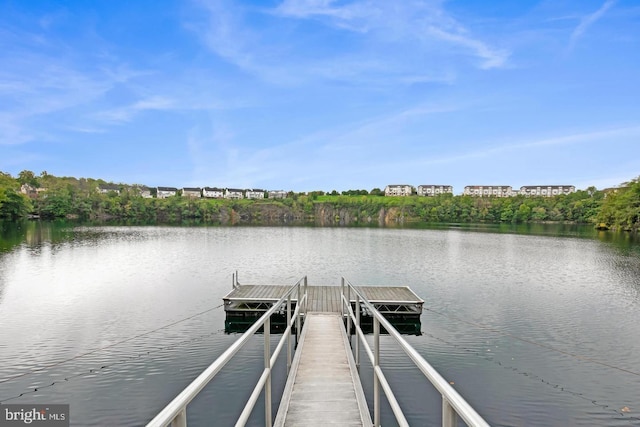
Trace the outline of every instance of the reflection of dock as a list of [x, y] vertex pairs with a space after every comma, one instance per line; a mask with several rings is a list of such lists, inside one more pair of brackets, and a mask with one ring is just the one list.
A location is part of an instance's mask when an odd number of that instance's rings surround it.
[[[243, 332], [250, 326], [285, 295], [290, 286], [282, 285], [234, 285], [234, 289], [223, 298], [226, 315], [225, 332]], [[419, 334], [421, 326], [420, 317], [424, 301], [415, 294], [408, 286], [360, 286], [359, 289], [371, 304], [401, 332], [412, 334]], [[341, 286], [307, 286], [308, 299], [306, 312], [326, 312], [337, 313], [341, 312]], [[286, 317], [283, 309], [281, 313], [275, 314], [271, 325], [274, 332], [286, 327]], [[361, 310], [363, 330], [371, 332], [372, 319], [371, 314], [367, 308], [362, 305]], [[297, 304], [298, 296], [294, 293], [291, 298], [293, 307]], [[355, 295], [350, 298], [352, 306], [355, 310]]]

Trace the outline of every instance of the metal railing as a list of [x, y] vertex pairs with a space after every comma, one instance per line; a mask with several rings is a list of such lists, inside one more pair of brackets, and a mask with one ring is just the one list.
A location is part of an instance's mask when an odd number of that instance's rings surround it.
[[[356, 337], [354, 350], [356, 366], [360, 367], [360, 340], [362, 342], [373, 367], [374, 377], [373, 401], [374, 405], [374, 426], [380, 426], [380, 388], [382, 388], [399, 425], [404, 427], [409, 425], [380, 366], [380, 327], [382, 326], [431, 383], [440, 393], [442, 397], [442, 427], [456, 427], [458, 416], [470, 427], [488, 427], [489, 425], [464, 399], [420, 354], [416, 351], [378, 311], [355, 286], [343, 277], [341, 281], [341, 311], [343, 315], [347, 314], [347, 333], [350, 334], [353, 320], [357, 337]], [[373, 317], [373, 351], [369, 345], [361, 328], [360, 317], [361, 305], [365, 306], [371, 313]], [[355, 315], [351, 305], [351, 294], [352, 290], [355, 296]]]
[[[186, 427], [187, 423], [186, 410], [188, 405], [199, 393], [248, 341], [264, 325], [264, 369], [235, 426], [245, 426], [263, 388], [265, 397], [265, 426], [270, 427], [273, 423], [271, 393], [271, 372], [280, 352], [286, 343], [287, 347], [287, 373], [290, 369], [292, 361], [292, 327], [295, 322], [297, 335], [301, 330], [301, 316], [306, 313], [307, 297], [307, 277], [305, 276], [288, 289], [284, 296], [267, 311], [236, 341], [147, 424], [147, 427], [163, 427], [171, 424], [172, 427]], [[287, 326], [273, 353], [270, 350], [270, 338], [271, 316], [280, 309], [286, 302]], [[297, 304], [294, 312], [291, 311], [292, 294], [297, 290]]]

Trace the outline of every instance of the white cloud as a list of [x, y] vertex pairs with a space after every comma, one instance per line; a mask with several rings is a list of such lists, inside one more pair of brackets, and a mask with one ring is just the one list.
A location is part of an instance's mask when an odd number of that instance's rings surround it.
[[[347, 2], [338, 2], [326, 0], [286, 0], [273, 9], [252, 9], [224, 0], [200, 0], [195, 3], [208, 13], [193, 18], [186, 26], [197, 34], [208, 48], [223, 60], [268, 83], [283, 86], [295, 86], [320, 81], [337, 81], [357, 85], [370, 85], [374, 87], [411, 84], [421, 82], [451, 83], [456, 74], [455, 67], [468, 62], [483, 70], [507, 66], [510, 53], [505, 49], [492, 46], [452, 17], [444, 8], [441, 1], [374, 2], [367, 0]], [[319, 21], [325, 28], [307, 32], [304, 21]], [[269, 22], [259, 27], [248, 24], [256, 13]], [[330, 47], [336, 36], [341, 38], [341, 44]]]
[[616, 0], [606, 0], [598, 10], [591, 14], [584, 16], [581, 20], [579, 24], [574, 30], [571, 35], [570, 44], [570, 49], [572, 49], [578, 41], [594, 23], [601, 19], [604, 14], [616, 3]]
[[174, 109], [174, 102], [167, 98], [159, 96], [155, 96], [146, 99], [142, 99], [124, 107], [99, 112], [93, 115], [99, 120], [115, 123], [122, 123], [131, 121], [138, 113], [146, 111], [164, 111]]
[[446, 32], [439, 28], [435, 27], [429, 27], [428, 32], [437, 38], [468, 49], [473, 52], [478, 57], [482, 59], [480, 66], [483, 69], [500, 68], [506, 66], [509, 56], [509, 52], [503, 49], [496, 49], [489, 46], [485, 43], [479, 40], [467, 37], [463, 34]]
[[335, 1], [319, 0], [284, 0], [276, 10], [280, 15], [302, 19], [317, 19], [336, 27], [364, 33], [380, 33], [383, 38], [405, 43], [419, 40], [427, 43], [421, 47], [426, 49], [429, 42], [440, 41], [456, 46], [483, 60], [479, 66], [484, 69], [504, 67], [509, 59], [509, 52], [504, 49], [494, 48], [478, 38], [471, 37], [469, 30], [447, 13], [440, 1], [419, 1], [383, 2], [359, 1], [337, 5]]
[[422, 162], [428, 164], [447, 163], [451, 163], [470, 158], [485, 158], [494, 156], [500, 153], [511, 152], [511, 153], [536, 148], [591, 143], [595, 141], [607, 141], [613, 138], [640, 136], [640, 126], [633, 126], [629, 127], [625, 127], [564, 135], [548, 138], [544, 138], [501, 145], [487, 146], [483, 148], [449, 156], [444, 156], [431, 158]]

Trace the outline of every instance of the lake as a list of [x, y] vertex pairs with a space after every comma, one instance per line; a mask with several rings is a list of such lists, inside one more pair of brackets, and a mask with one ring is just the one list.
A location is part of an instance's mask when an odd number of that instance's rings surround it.
[[[241, 284], [292, 284], [306, 274], [310, 285], [339, 285], [341, 275], [356, 285], [409, 286], [425, 300], [421, 335], [405, 337], [493, 426], [640, 426], [640, 244], [628, 235], [594, 231], [590, 227], [538, 225], [515, 228], [508, 226], [453, 226], [421, 229], [260, 227], [80, 226], [31, 222], [16, 226], [3, 225], [0, 241], [0, 403], [70, 403], [72, 425], [144, 425], [239, 336], [225, 334], [222, 297], [231, 290], [231, 274], [237, 270]], [[262, 370], [262, 336], [255, 337], [188, 408], [191, 425], [233, 425]], [[441, 398], [388, 338], [383, 336], [382, 366], [395, 389], [411, 425], [438, 425], [440, 418]], [[274, 373], [274, 394], [284, 386], [284, 368], [281, 362]], [[371, 368], [363, 364], [361, 373], [367, 396], [371, 397]], [[263, 408], [258, 406], [250, 425], [263, 424]], [[383, 425], [394, 425], [391, 413], [385, 410]]]

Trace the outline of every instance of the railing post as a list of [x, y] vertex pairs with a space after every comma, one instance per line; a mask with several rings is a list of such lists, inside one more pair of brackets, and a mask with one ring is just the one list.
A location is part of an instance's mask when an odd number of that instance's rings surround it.
[[344, 297], [345, 294], [344, 289], [345, 285], [345, 281], [344, 277], [341, 277], [341, 296], [340, 300], [341, 304], [341, 310], [340, 310], [342, 318], [344, 318], [344, 310], [345, 310], [343, 297]]
[[291, 343], [291, 337], [292, 333], [291, 326], [291, 293], [289, 293], [287, 300], [287, 325], [285, 329], [289, 327], [289, 331], [287, 335], [287, 373], [289, 373], [291, 366], [292, 361], [291, 352], [292, 348]]
[[355, 341], [356, 345], [355, 352], [355, 359], [356, 367], [359, 368], [360, 366], [360, 340], [357, 334], [357, 328], [361, 328], [360, 313], [360, 296], [356, 293], [355, 299], [356, 319], [356, 332]]
[[270, 316], [265, 320], [264, 327], [264, 363], [265, 369], [269, 369], [266, 380], [264, 393], [265, 397], [265, 427], [272, 427], [272, 408], [271, 383], [270, 342]]
[[347, 283], [346, 288], [347, 294], [346, 298], [347, 302], [347, 336], [349, 340], [349, 344], [351, 345], [351, 326], [352, 320], [349, 311], [351, 306], [350, 305], [350, 288], [351, 284]]
[[380, 339], [380, 325], [379, 321], [375, 315], [373, 317], [374, 341], [374, 367], [373, 371], [374, 377], [374, 427], [380, 427], [380, 386], [378, 377], [375, 368], [379, 367]]
[[302, 313], [302, 302], [301, 287], [300, 283], [298, 283], [297, 288], [297, 306], [299, 307], [298, 314], [296, 317], [296, 349], [298, 344], [300, 335], [300, 321]]
[[455, 410], [450, 404], [448, 400], [445, 396], [442, 396], [442, 427], [457, 427], [457, 415]]
[[308, 296], [307, 291], [308, 291], [307, 280], [307, 276], [304, 276], [304, 294], [305, 296], [306, 294], [307, 298], [305, 298], [304, 309], [304, 313], [306, 317], [308, 306]]
[[187, 425], [186, 411], [186, 407], [182, 409], [182, 410], [172, 421], [171, 423], [171, 427], [186, 427]]

